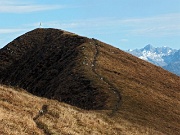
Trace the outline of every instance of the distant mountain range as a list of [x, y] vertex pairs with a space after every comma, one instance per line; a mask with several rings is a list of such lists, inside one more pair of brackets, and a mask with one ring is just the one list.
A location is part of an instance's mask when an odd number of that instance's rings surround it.
[[152, 45], [149, 44], [144, 47], [145, 48], [140, 49], [136, 49], [132, 50], [130, 49], [126, 52], [128, 52], [140, 58], [141, 59], [145, 60], [163, 68], [171, 72], [176, 74], [176, 75], [180, 76], [180, 49], [178, 50], [167, 47], [166, 46], [162, 47], [157, 47], [157, 48], [152, 46]]

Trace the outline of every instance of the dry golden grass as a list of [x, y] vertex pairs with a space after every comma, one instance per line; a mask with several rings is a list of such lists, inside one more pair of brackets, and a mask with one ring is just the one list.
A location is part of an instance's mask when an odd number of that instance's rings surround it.
[[[105, 111], [86, 111], [57, 101], [44, 98], [37, 97], [28, 93], [21, 89], [17, 88], [8, 87], [0, 84], [0, 134], [7, 135], [24, 135], [28, 134], [29, 135], [33, 134], [36, 135], [44, 134], [65, 135], [142, 135], [156, 134], [159, 135], [163, 133], [158, 132], [146, 127], [140, 126], [136, 124], [133, 124], [126, 120], [121, 118], [117, 122], [113, 120], [107, 116]], [[47, 105], [48, 107], [47, 112], [35, 120], [32, 119], [37, 116], [43, 105]]]

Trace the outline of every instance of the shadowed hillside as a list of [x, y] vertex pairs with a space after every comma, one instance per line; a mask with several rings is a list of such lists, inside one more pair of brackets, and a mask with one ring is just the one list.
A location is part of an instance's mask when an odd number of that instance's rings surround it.
[[178, 134], [180, 130], [179, 118], [180, 114], [180, 103], [179, 99], [180, 83], [180, 77], [177, 76], [166, 71], [161, 68], [139, 59], [118, 49], [94, 39], [90, 39], [60, 30], [54, 29], [36, 29], [19, 37], [0, 50], [0, 76], [1, 76], [0, 80], [2, 84], [21, 87], [25, 89], [29, 92], [38, 96], [54, 99], [85, 109], [92, 110], [107, 110], [108, 114], [110, 114], [112, 121], [113, 119], [120, 124], [122, 119], [127, 121], [135, 125], [142, 126], [145, 128], [149, 128], [163, 134]]
[[[2, 82], [14, 86], [18, 86], [26, 89], [30, 92], [36, 95], [59, 100], [59, 101], [63, 101], [82, 108], [91, 109], [101, 109], [105, 107], [104, 102], [107, 98], [108, 94], [104, 94], [103, 90], [96, 87], [96, 85], [91, 84], [96, 82], [86, 77], [86, 74], [94, 76], [90, 65], [87, 67], [83, 66], [88, 59], [89, 62], [93, 61], [93, 57], [86, 56], [84, 49], [87, 45], [89, 39], [82, 37], [59, 30], [51, 29], [36, 29], [16, 39], [1, 50], [1, 55], [3, 59], [1, 59], [1, 69]], [[93, 56], [93, 51], [88, 53]]]

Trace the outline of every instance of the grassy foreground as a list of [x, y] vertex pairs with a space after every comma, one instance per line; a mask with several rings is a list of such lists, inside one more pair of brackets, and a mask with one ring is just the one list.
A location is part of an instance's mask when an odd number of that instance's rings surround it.
[[[35, 135], [42, 134], [51, 135], [49, 134], [60, 135], [100, 135], [104, 134], [109, 135], [137, 135], [144, 134], [142, 135], [156, 134], [160, 135], [161, 133], [148, 128], [133, 124], [119, 117], [118, 123], [106, 114], [108, 113], [104, 111], [86, 111], [57, 101], [39, 97], [29, 94], [25, 90], [17, 88], [7, 87], [9, 86], [0, 85], [0, 134], [7, 135], [16, 135], [14, 134], [23, 135], [27, 134], [29, 135], [33, 134]], [[44, 110], [43, 106], [48, 107]], [[40, 111], [43, 110], [43, 112]]]

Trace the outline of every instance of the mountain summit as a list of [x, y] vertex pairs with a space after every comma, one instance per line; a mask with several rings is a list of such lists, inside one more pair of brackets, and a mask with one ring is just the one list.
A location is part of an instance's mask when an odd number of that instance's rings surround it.
[[[96, 44], [100, 45], [101, 43], [99, 41], [79, 36], [75, 34], [55, 29], [36, 29], [19, 37], [9, 44], [2, 49], [0, 54], [1, 58], [0, 74], [2, 83], [23, 88], [27, 90], [27, 91], [36, 95], [58, 100], [86, 109], [99, 109], [110, 108], [114, 107], [114, 102], [120, 101], [120, 96], [114, 99], [114, 91], [112, 87], [107, 83], [106, 87], [102, 84], [106, 82], [101, 80], [101, 76], [97, 74], [94, 68], [96, 64], [96, 59], [95, 54], [97, 53]], [[107, 90], [107, 86], [113, 90]], [[107, 100], [112, 100], [108, 103]], [[101, 83], [97, 82], [100, 81]]]
[[161, 68], [150, 63], [137, 58], [119, 49], [97, 40], [84, 37], [58, 29], [35, 29], [17, 38], [0, 50], [0, 82], [5, 85], [20, 87], [37, 96], [44, 97], [48, 99], [57, 100], [60, 102], [64, 102], [77, 107], [88, 110], [95, 111], [102, 113], [117, 122], [123, 124], [130, 123], [134, 126], [129, 128], [136, 129], [143, 134], [147, 134], [146, 131], [141, 129], [150, 129], [152, 132], [157, 130], [157, 134], [178, 134], [180, 131], [179, 120], [180, 106], [179, 102], [180, 78], [177, 76]]
[[156, 49], [151, 45], [150, 44], [146, 45], [143, 49], [144, 50], [150, 51], [154, 51]]

